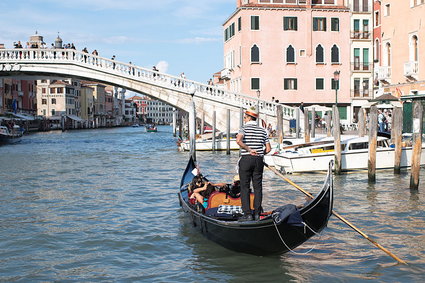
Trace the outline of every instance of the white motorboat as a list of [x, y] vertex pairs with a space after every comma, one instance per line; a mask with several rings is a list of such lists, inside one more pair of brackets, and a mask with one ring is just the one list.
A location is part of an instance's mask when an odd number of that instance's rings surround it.
[[[304, 144], [285, 148], [273, 155], [273, 161], [276, 168], [286, 172], [286, 173], [324, 171], [326, 170], [330, 160], [334, 159], [334, 141], [324, 141], [323, 142]], [[344, 140], [341, 140], [341, 169], [345, 171], [368, 168], [368, 150], [369, 142], [368, 137], [357, 137]], [[395, 149], [388, 138], [377, 136], [376, 164], [376, 169], [394, 168], [395, 153]], [[407, 144], [402, 150], [401, 162], [400, 167], [410, 167], [411, 163], [412, 147]], [[425, 154], [422, 154], [420, 164], [425, 165]], [[423, 144], [421, 149], [425, 150], [425, 144]]]
[[[197, 135], [196, 142], [196, 151], [212, 151], [213, 146], [212, 133], [209, 133], [201, 135]], [[227, 137], [223, 136], [223, 134], [217, 134], [215, 141], [215, 150], [220, 151], [227, 150]], [[190, 151], [190, 143], [189, 139], [184, 141], [178, 141], [177, 143], [180, 151]], [[236, 142], [236, 137], [237, 133], [231, 133], [230, 138], [230, 150], [239, 150], [239, 146]]]

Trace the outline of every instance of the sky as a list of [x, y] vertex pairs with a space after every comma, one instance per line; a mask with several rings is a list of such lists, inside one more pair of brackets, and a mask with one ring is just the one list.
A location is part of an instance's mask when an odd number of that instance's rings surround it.
[[19, 41], [25, 43], [37, 31], [39, 35], [43, 36], [47, 46], [51, 45], [59, 34], [64, 43], [74, 43], [78, 51], [86, 47], [90, 53], [95, 49], [99, 52], [99, 56], [110, 58], [115, 55], [117, 61], [130, 62], [138, 66], [149, 68], [157, 65], [160, 71], [177, 76], [184, 71], [187, 78], [196, 81], [206, 83], [214, 73], [223, 70], [223, 39], [222, 25], [236, 9], [236, 0], [74, 0], [70, 1], [54, 0], [0, 0], [0, 43], [4, 44], [6, 48], [13, 48], [13, 43]]

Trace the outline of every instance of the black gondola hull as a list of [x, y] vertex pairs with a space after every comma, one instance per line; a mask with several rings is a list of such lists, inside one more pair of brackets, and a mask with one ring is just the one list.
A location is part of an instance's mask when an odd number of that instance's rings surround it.
[[191, 172], [194, 167], [193, 160], [190, 160], [182, 180], [181, 189], [179, 193], [179, 200], [184, 212], [186, 212], [191, 220], [192, 224], [198, 229], [209, 239], [227, 248], [235, 251], [258, 255], [264, 255], [287, 252], [290, 249], [294, 249], [325, 228], [332, 212], [333, 198], [333, 187], [332, 176], [328, 175], [324, 185], [321, 191], [310, 203], [300, 210], [301, 216], [305, 225], [303, 226], [292, 226], [285, 223], [276, 224], [271, 216], [267, 218], [257, 221], [240, 222], [236, 221], [225, 221], [216, 219], [197, 212], [193, 206], [188, 202], [187, 182], [190, 178], [186, 173]]

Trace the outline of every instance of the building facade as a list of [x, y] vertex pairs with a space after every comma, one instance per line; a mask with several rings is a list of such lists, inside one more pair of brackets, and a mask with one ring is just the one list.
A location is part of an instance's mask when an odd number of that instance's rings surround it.
[[362, 106], [366, 105], [370, 99], [373, 99], [373, 43], [373, 0], [349, 0], [348, 4], [351, 12], [350, 34], [351, 48], [350, 52], [351, 62], [350, 72], [351, 76], [350, 82], [351, 86], [350, 94], [351, 98], [351, 109], [353, 114], [352, 119], [356, 123], [358, 119], [358, 113]]
[[376, 74], [380, 88], [384, 94], [388, 93], [403, 99], [425, 99], [425, 53], [419, 51], [424, 49], [425, 29], [423, 25], [425, 18], [425, 0], [416, 0], [396, 1], [380, 0], [381, 15], [380, 17], [381, 21], [380, 30], [381, 28], [380, 63], [376, 70]]
[[[320, 104], [326, 106], [331, 106], [338, 103], [342, 119], [349, 119], [352, 115], [350, 109], [352, 99], [351, 90], [350, 25], [350, 11], [344, 0], [236, 0], [236, 10], [223, 25], [224, 31], [224, 68], [220, 75], [225, 81], [226, 88], [232, 91], [239, 92], [266, 100], [275, 101], [289, 105], [298, 106], [302, 101], [306, 105]], [[337, 82], [334, 77], [336, 71], [340, 73]]]

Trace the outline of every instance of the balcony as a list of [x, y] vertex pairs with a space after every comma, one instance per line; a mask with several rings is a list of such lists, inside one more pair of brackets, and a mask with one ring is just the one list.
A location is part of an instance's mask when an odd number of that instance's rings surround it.
[[380, 66], [375, 69], [376, 71], [377, 69], [377, 79], [383, 81], [389, 81], [391, 77], [391, 67], [389, 66]]
[[372, 64], [368, 62], [364, 62], [356, 61], [351, 63], [351, 69], [352, 71], [363, 72], [368, 72], [372, 70]]
[[356, 98], [369, 98], [371, 97], [371, 93], [373, 93], [371, 89], [366, 89], [368, 88], [362, 89], [358, 89], [356, 88], [351, 90], [351, 97]]
[[404, 76], [409, 77], [417, 76], [418, 74], [418, 68], [419, 66], [418, 61], [409, 61], [404, 64]]
[[370, 39], [371, 37], [371, 33], [368, 31], [351, 31], [351, 39]]
[[226, 68], [222, 70], [221, 73], [221, 78], [225, 80], [229, 80], [231, 78], [230, 73], [230, 69]]

